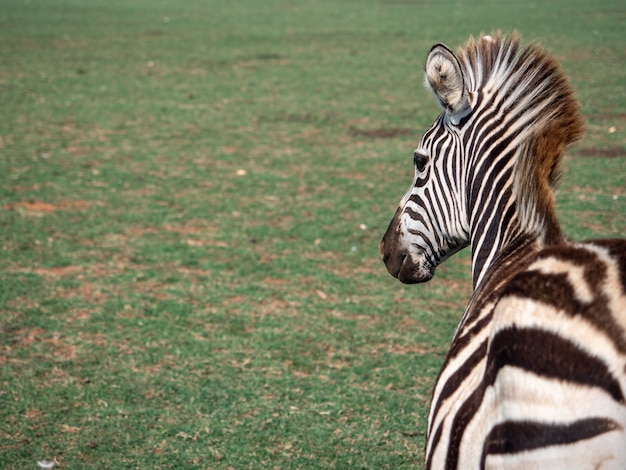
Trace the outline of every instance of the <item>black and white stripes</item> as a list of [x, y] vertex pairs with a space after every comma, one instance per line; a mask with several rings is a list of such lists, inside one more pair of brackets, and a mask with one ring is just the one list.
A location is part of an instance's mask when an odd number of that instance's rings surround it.
[[426, 82], [445, 111], [424, 135], [415, 152], [415, 177], [381, 242], [380, 251], [390, 273], [406, 283], [429, 281], [439, 263], [466, 246], [471, 245], [474, 293], [459, 324], [433, 392], [427, 432], [426, 468], [464, 469], [483, 468], [590, 468], [625, 469], [626, 461], [626, 240], [572, 243], [562, 235], [554, 209], [553, 187], [559, 176], [563, 149], [583, 133], [579, 107], [556, 61], [535, 45], [521, 49], [517, 35], [506, 37], [499, 35], [470, 39], [457, 56], [444, 45], [435, 45], [426, 59]]

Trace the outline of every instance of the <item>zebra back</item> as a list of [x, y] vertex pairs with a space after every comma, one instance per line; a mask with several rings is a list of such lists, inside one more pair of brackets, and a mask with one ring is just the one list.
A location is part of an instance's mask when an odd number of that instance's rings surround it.
[[428, 423], [426, 468], [466, 469], [481, 468], [626, 468], [626, 240], [598, 240], [585, 243], [568, 243], [532, 250], [522, 246], [498, 260], [497, 268], [490, 272], [481, 288], [475, 292], [450, 347], [433, 392]]

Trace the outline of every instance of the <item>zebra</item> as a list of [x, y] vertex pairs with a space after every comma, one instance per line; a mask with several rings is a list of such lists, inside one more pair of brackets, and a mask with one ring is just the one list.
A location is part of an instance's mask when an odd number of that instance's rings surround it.
[[443, 112], [423, 136], [413, 155], [415, 170], [413, 183], [403, 198], [380, 244], [380, 252], [389, 273], [404, 283], [428, 282], [441, 262], [470, 245], [473, 293], [455, 332], [432, 393], [426, 433], [425, 468], [465, 469], [484, 468], [547, 469], [626, 469], [626, 240], [598, 240], [581, 243], [568, 240], [556, 220], [554, 188], [561, 173], [561, 161], [566, 147], [581, 137], [584, 127], [579, 104], [556, 59], [535, 43], [523, 47], [519, 33], [504, 34], [500, 32], [469, 39], [456, 54], [442, 43], [432, 46], [425, 63], [425, 84], [441, 107]]

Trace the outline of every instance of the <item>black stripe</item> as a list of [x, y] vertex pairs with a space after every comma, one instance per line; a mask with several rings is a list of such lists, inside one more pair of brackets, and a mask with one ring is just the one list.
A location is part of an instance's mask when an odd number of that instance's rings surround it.
[[476, 134], [482, 131], [485, 124], [486, 123], [497, 121], [493, 118], [498, 114], [498, 109], [494, 105], [496, 96], [491, 96], [489, 101], [483, 104], [483, 100], [484, 96], [482, 90], [478, 90], [478, 94], [479, 100], [473, 110], [472, 115], [476, 117], [475, 119], [464, 133], [463, 142], [464, 147], [468, 149], [469, 152], [472, 152], [476, 140]]
[[488, 435], [484, 444], [480, 468], [484, 468], [485, 460], [488, 455], [512, 454], [550, 446], [571, 444], [580, 441], [590, 439], [601, 434], [619, 429], [622, 427], [613, 420], [602, 418], [588, 418], [565, 424], [551, 424], [527, 421], [515, 422], [505, 422], [494, 427]]
[[[462, 334], [459, 334], [454, 340], [449, 349], [446, 364], [447, 366], [447, 360], [456, 357], [470, 342], [474, 341], [474, 338], [485, 328], [490, 327], [493, 316], [493, 309], [481, 319], [474, 324], [471, 329], [463, 328]], [[482, 309], [473, 309], [472, 314], [468, 316], [465, 322], [466, 325], [471, 324], [477, 316], [483, 310]]]
[[445, 134], [446, 130], [443, 124], [445, 114], [441, 114], [433, 124], [424, 134], [422, 138], [422, 143], [424, 147], [428, 150], [433, 158], [436, 156], [432, 151], [432, 143], [443, 135]]
[[437, 248], [433, 247], [433, 253], [437, 253], [442, 245], [442, 238], [441, 240], [442, 230], [433, 228], [433, 220], [440, 223], [440, 221], [436, 214], [438, 209], [440, 209], [437, 202], [433, 196], [429, 188], [424, 188], [424, 196], [426, 200], [430, 202], [428, 209], [430, 220], [426, 227], [430, 228], [430, 235], [434, 237]]
[[616, 263], [621, 283], [621, 285], [626, 287], [626, 240], [622, 239], [606, 239], [602, 240], [594, 240], [589, 243], [597, 245], [609, 250], [610, 254]]
[[485, 356], [487, 349], [487, 340], [484, 340], [481, 344], [453, 374], [448, 379], [439, 396], [438, 395], [437, 410], [442, 402], [446, 400], [453, 393], [460, 388], [460, 384], [465, 380], [470, 373]]
[[[433, 417], [437, 417], [443, 402], [451, 396], [454, 392], [463, 387], [463, 382], [480, 361], [484, 358], [487, 351], [487, 340], [484, 340], [481, 344], [453, 374], [448, 378], [439, 395], [433, 396], [433, 400], [431, 403], [431, 412]], [[445, 371], [447, 364], [441, 369], [441, 372]], [[450, 357], [449, 354], [445, 362], [447, 363]]]
[[446, 461], [446, 469], [456, 469], [458, 466], [460, 444], [467, 426], [480, 407], [483, 401], [485, 388], [480, 384], [458, 410], [451, 425], [450, 442], [447, 450]]
[[420, 205], [422, 200], [418, 193], [412, 193], [408, 200], [414, 203], [419, 206]]
[[[475, 415], [483, 400], [486, 388], [494, 384], [500, 369], [506, 366], [513, 366], [543, 376], [570, 382], [602, 388], [618, 402], [625, 403], [619, 384], [611, 375], [605, 364], [599, 359], [584, 352], [568, 341], [554, 334], [537, 329], [522, 329], [511, 327], [498, 332], [491, 342], [487, 359], [487, 367], [483, 381], [457, 410], [451, 428], [450, 442], [447, 451], [446, 468], [457, 468], [461, 439], [468, 424]], [[466, 377], [455, 377], [455, 385], [459, 386]]]
[[[479, 275], [483, 272], [486, 263], [490, 255], [500, 249], [502, 240], [500, 238], [500, 243], [496, 243], [508, 226], [503, 224], [510, 221], [500, 217], [492, 219], [490, 214], [503, 214], [506, 204], [511, 200], [511, 189], [505, 186], [507, 179], [510, 174], [510, 170], [500, 174], [501, 178], [496, 181], [492, 181], [490, 177], [485, 185], [492, 188], [492, 192], [488, 196], [486, 200], [476, 201], [477, 206], [484, 206], [484, 215], [479, 218], [479, 222], [472, 229], [474, 233], [472, 235], [474, 255], [473, 272], [474, 273], [473, 284], [475, 287]], [[475, 242], [482, 236], [483, 240], [479, 245]]]
[[[490, 203], [495, 198], [492, 196], [500, 194], [512, 172], [510, 167], [506, 172], [502, 172], [514, 155], [516, 149], [510, 149], [505, 154], [504, 151], [510, 144], [513, 136], [497, 142], [499, 143], [491, 150], [489, 158], [485, 158], [486, 164], [479, 169], [478, 173], [471, 182], [469, 205], [470, 203], [470, 213], [474, 209], [473, 205], [478, 205]], [[483, 197], [487, 197], [487, 200], [483, 199], [479, 201], [479, 192], [484, 189]]]
[[422, 175], [419, 177], [417, 177], [414, 186], [414, 188], [419, 188], [424, 186], [429, 182], [430, 178], [430, 166], [426, 174]]
[[416, 237], [420, 237], [422, 243], [412, 242], [411, 245], [419, 248], [422, 256], [425, 257], [428, 262], [433, 267], [437, 267], [439, 263], [438, 259], [440, 258], [435, 259], [432, 257], [437, 256], [436, 249], [432, 244], [428, 238], [420, 231], [411, 229], [407, 229], [410, 234]]
[[584, 268], [584, 278], [594, 296], [591, 302], [581, 302], [575, 294], [575, 290], [566, 273], [545, 273], [535, 270], [518, 273], [505, 287], [501, 297], [512, 296], [532, 299], [555, 308], [570, 316], [578, 316], [588, 321], [606, 334], [620, 352], [626, 353], [626, 330], [617, 320], [614, 316], [609, 305], [609, 300], [603, 293], [602, 285], [606, 282], [607, 269], [604, 263], [593, 253], [585, 249], [568, 246], [543, 250], [540, 260], [554, 257]]
[[612, 375], [605, 363], [597, 357], [592, 355], [581, 349], [573, 343], [553, 333], [535, 328], [520, 328], [513, 326], [500, 331], [494, 336], [490, 346], [485, 375], [485, 386], [493, 385], [501, 368], [508, 366], [516, 367], [540, 376], [557, 379], [582, 385], [598, 387], [604, 390], [618, 402], [625, 403], [624, 397], [619, 383]]
[[498, 107], [481, 110], [481, 118], [476, 120], [474, 129], [472, 129], [471, 137], [465, 145], [466, 155], [477, 160], [471, 163], [467, 166], [468, 174], [468, 181], [474, 181], [476, 178], [475, 173], [480, 170], [479, 164], [485, 161], [486, 150], [493, 146], [495, 142], [505, 138], [509, 139], [514, 137], [514, 135], [508, 135], [510, 126], [506, 124], [512, 121], [504, 122], [500, 111]]
[[441, 437], [443, 428], [443, 423], [440, 423], [434, 435], [426, 441], [431, 443], [430, 452], [426, 460], [425, 465], [425, 470], [429, 470], [431, 469], [433, 453], [437, 447]]
[[418, 221], [422, 221], [426, 226], [424, 218], [417, 212], [410, 207], [406, 207], [404, 212], [407, 215], [413, 220]]

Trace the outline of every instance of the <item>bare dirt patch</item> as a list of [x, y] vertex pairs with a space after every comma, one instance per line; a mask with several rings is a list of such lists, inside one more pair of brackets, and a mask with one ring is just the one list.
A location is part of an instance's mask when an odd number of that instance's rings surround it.
[[353, 137], [365, 137], [369, 138], [392, 139], [400, 136], [411, 135], [414, 131], [407, 128], [385, 128], [361, 129], [351, 126], [348, 130], [348, 134]]
[[610, 120], [621, 120], [626, 119], [626, 113], [593, 113], [595, 114], [591, 114], [587, 117], [590, 119], [599, 120], [603, 119], [606, 120], [612, 119]]
[[[14, 349], [25, 348], [29, 348], [35, 343], [40, 343], [48, 345], [47, 351], [54, 358], [60, 360], [69, 360], [74, 359], [77, 355], [77, 349], [75, 345], [68, 342], [68, 339], [56, 332], [48, 332], [42, 328], [39, 327], [35, 328], [23, 328], [12, 332], [10, 343], [8, 347], [9, 351]], [[33, 354], [40, 354], [34, 351]]]
[[58, 277], [72, 275], [82, 271], [82, 267], [78, 266], [64, 266], [60, 267], [41, 267], [33, 269], [32, 272], [42, 276]]
[[92, 205], [102, 206], [105, 204], [99, 201], [95, 202], [82, 200], [68, 200], [64, 201], [61, 201], [54, 204], [41, 201], [24, 201], [7, 204], [1, 207], [5, 210], [15, 210], [23, 212], [25, 215], [34, 216], [40, 216], [58, 211], [87, 210], [92, 207]]
[[615, 158], [626, 157], [626, 148], [618, 147], [601, 148], [591, 147], [583, 147], [578, 149], [575, 153], [580, 156], [585, 157], [594, 157]]

